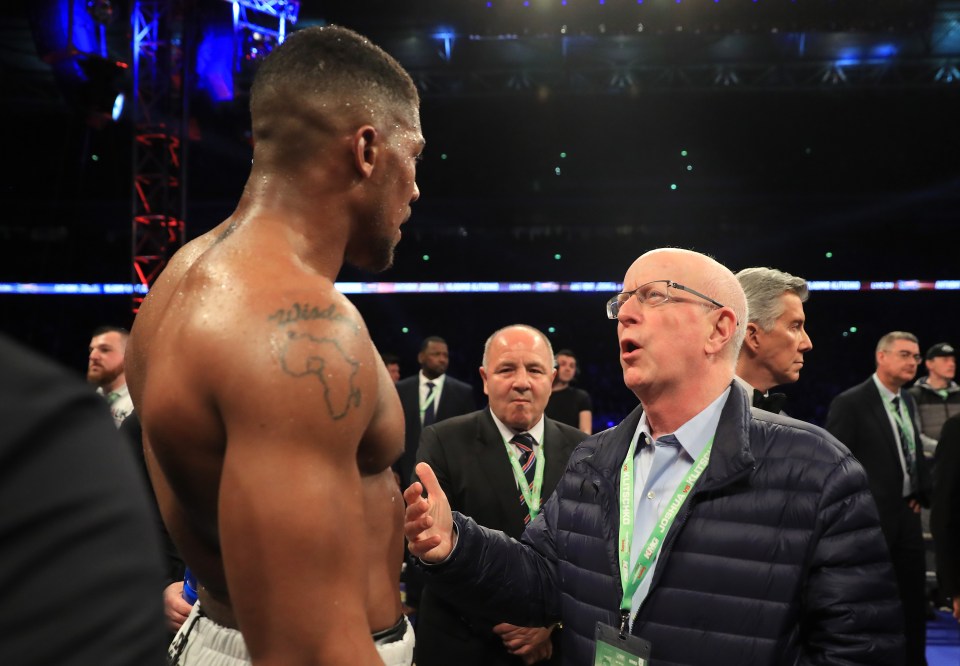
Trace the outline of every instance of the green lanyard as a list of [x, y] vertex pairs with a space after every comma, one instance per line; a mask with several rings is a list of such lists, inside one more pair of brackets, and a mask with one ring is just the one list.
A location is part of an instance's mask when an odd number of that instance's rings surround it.
[[421, 425], [423, 422], [425, 413], [431, 406], [434, 402], [439, 391], [439, 385], [435, 385], [433, 390], [430, 394], [428, 398], [423, 405], [419, 410]]
[[645, 576], [653, 566], [665, 538], [694, 485], [708, 465], [714, 437], [708, 441], [687, 474], [677, 487], [671, 500], [641, 551], [632, 573], [629, 568], [630, 555], [632, 546], [634, 513], [633, 506], [634, 476], [633, 471], [635, 450], [641, 433], [638, 427], [621, 468], [620, 483], [620, 507], [619, 550], [618, 555], [623, 594], [620, 611], [628, 615], [631, 607], [633, 597]]
[[545, 462], [544, 446], [540, 445], [535, 457], [535, 476], [532, 490], [529, 486], [524, 472], [521, 466], [515, 449], [510, 442], [504, 442], [513, 469], [514, 475], [526, 503], [531, 521], [535, 519], [540, 509], [542, 484]]
[[[908, 431], [899, 408], [895, 407], [891, 398], [889, 405], [892, 415], [901, 432], [907, 440], [906, 446], [912, 457], [916, 458], [916, 446], [914, 440], [914, 435], [912, 425]], [[905, 406], [905, 401], [900, 397], [899, 403]], [[910, 461], [904, 461], [909, 465]]]

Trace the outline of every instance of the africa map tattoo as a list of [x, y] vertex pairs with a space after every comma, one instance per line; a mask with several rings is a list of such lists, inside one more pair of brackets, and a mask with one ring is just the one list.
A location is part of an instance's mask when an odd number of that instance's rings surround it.
[[361, 400], [361, 390], [354, 386], [354, 380], [360, 364], [349, 358], [335, 339], [290, 331], [280, 351], [280, 358], [283, 371], [296, 378], [314, 374], [324, 387], [324, 397], [329, 414], [333, 419], [337, 420], [345, 417], [351, 407], [359, 407]]

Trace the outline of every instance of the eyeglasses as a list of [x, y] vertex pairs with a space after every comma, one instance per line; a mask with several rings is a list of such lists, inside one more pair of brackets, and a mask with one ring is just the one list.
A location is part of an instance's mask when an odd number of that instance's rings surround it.
[[895, 354], [903, 360], [907, 360], [912, 359], [918, 363], [922, 361], [923, 357], [919, 354], [910, 352], [906, 350], [902, 350], [895, 352], [888, 350], [884, 350], [883, 349], [884, 353]]
[[[619, 293], [608, 301], [606, 305], [607, 318], [616, 320], [623, 305], [629, 300], [631, 296], [635, 296], [640, 303], [651, 307], [655, 307], [668, 302], [692, 302], [685, 299], [679, 298], [671, 293], [671, 289], [685, 291], [703, 299], [717, 308], [726, 307], [717, 301], [697, 291], [671, 280], [656, 280], [644, 284], [631, 291]], [[706, 305], [706, 303], [699, 303], [699, 305]]]

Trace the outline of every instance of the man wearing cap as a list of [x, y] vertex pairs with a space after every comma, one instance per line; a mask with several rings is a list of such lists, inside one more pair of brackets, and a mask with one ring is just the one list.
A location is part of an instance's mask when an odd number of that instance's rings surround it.
[[921, 435], [925, 454], [933, 455], [941, 434], [943, 426], [947, 419], [960, 413], [960, 386], [954, 380], [956, 370], [955, 349], [951, 344], [943, 342], [934, 345], [928, 349], [925, 355], [925, 364], [928, 374], [916, 381], [908, 391], [916, 401], [919, 412]]

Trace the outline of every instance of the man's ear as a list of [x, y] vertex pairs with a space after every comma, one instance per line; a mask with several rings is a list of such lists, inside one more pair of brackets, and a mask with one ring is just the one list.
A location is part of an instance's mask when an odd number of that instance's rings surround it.
[[486, 371], [482, 365], [479, 369], [479, 373], [483, 382], [483, 389], [485, 395], [489, 395]]
[[706, 350], [709, 353], [714, 354], [718, 353], [731, 342], [735, 334], [737, 323], [736, 315], [731, 308], [722, 308], [716, 312], [720, 315], [712, 328], [707, 341]]
[[368, 125], [364, 125], [356, 130], [352, 137], [352, 151], [356, 169], [363, 178], [370, 178], [374, 170], [378, 158], [381, 138], [375, 127]]
[[746, 326], [746, 330], [743, 345], [745, 347], [755, 354], [758, 352], [760, 344], [758, 336], [760, 329], [755, 323], [749, 322]]

